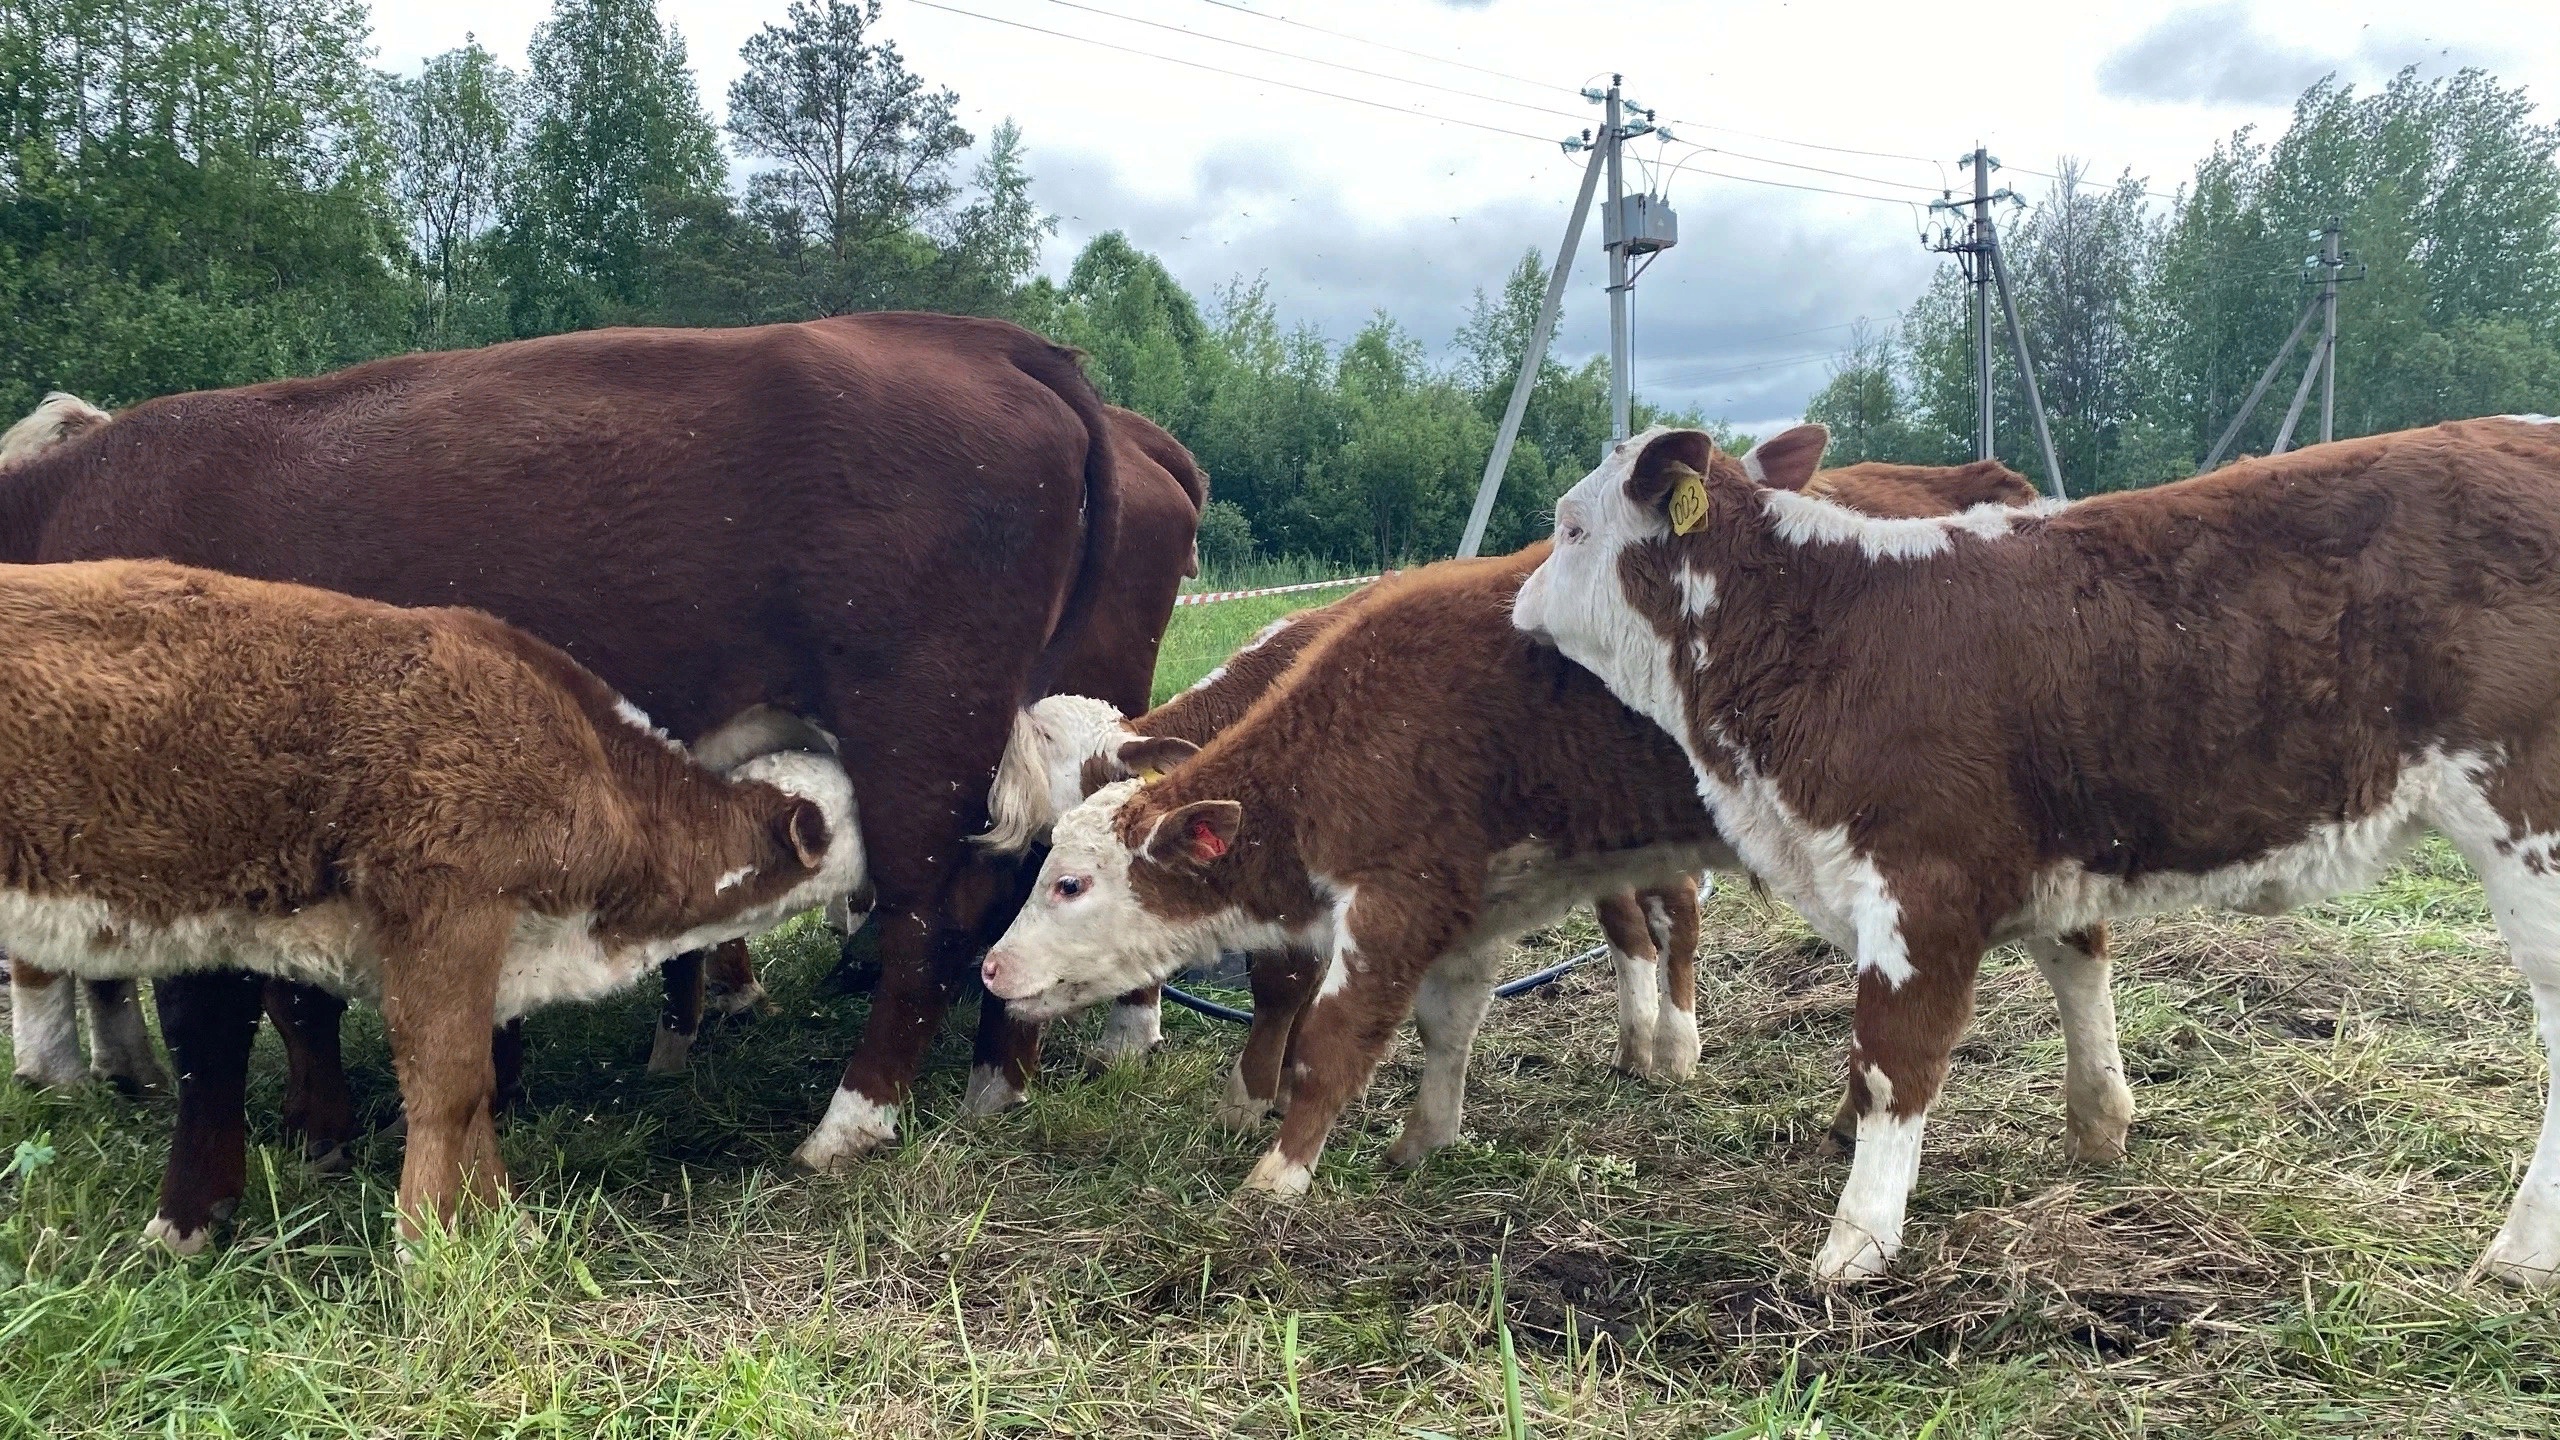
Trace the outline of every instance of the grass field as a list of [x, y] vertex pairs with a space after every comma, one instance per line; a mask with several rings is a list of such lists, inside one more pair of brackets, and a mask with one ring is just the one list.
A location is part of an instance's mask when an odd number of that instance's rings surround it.
[[[251, 1191], [229, 1246], [180, 1262], [142, 1247], [171, 1106], [102, 1092], [0, 1094], [0, 1330], [0, 1435], [524, 1435], [1769, 1436], [2551, 1436], [2560, 1425], [2560, 1306], [2468, 1280], [2530, 1148], [2542, 1098], [2529, 1010], [2467, 873], [2435, 847], [2372, 892], [2282, 920], [2170, 917], [2120, 931], [2119, 1005], [2140, 1114], [2122, 1167], [2084, 1172], [2061, 1158], [2060, 1039], [2033, 967], [2005, 952], [1987, 967], [1981, 1014], [1930, 1132], [1905, 1257], [1883, 1285], [1826, 1292], [1804, 1278], [1846, 1164], [1815, 1149], [1834, 1102], [1851, 1001], [1847, 967], [1786, 916], [1735, 894], [1712, 901], [1701, 975], [1705, 1059], [1694, 1082], [1661, 1090], [1611, 1074], [1611, 982], [1593, 970], [1495, 1010], [1474, 1067], [1468, 1140], [1410, 1177], [1381, 1163], [1416, 1072], [1409, 1041], [1337, 1134], [1309, 1200], [1289, 1208], [1229, 1200], [1260, 1144], [1208, 1118], [1238, 1032], [1173, 1012], [1156, 1062], [1087, 1079], [1075, 1055], [1090, 1020], [1059, 1034], [1031, 1105], [996, 1120], [956, 1121], [968, 1030], [945, 1030], [903, 1148], [845, 1181], [799, 1175], [786, 1157], [822, 1107], [865, 1005], [818, 991], [833, 944], [805, 920], [760, 945], [779, 1013], [711, 1032], [681, 1080], [641, 1074], [655, 992], [533, 1019], [528, 1108], [504, 1138], [538, 1240], [484, 1225], [395, 1261], [387, 1213], [398, 1146], [371, 1142], [352, 1177], [313, 1176], [272, 1130], [282, 1060], [261, 1042]], [[1243, 604], [1182, 611], [1164, 674], [1182, 682], [1275, 613]], [[380, 1030], [368, 1016], [349, 1036], [360, 1092], [379, 1114], [393, 1104]], [[1518, 966], [1591, 942], [1581, 919], [1535, 939]]]

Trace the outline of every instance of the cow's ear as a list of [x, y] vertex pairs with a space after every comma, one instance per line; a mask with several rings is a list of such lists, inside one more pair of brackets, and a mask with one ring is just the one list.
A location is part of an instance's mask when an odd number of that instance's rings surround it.
[[1670, 430], [1649, 440], [1630, 469], [1625, 492], [1629, 500], [1641, 508], [1651, 511], [1664, 511], [1684, 480], [1701, 479], [1708, 473], [1716, 453], [1712, 438], [1701, 430]]
[[1153, 780], [1198, 752], [1199, 747], [1191, 741], [1171, 736], [1138, 737], [1124, 741], [1117, 748], [1114, 758], [1123, 773], [1144, 780]]
[[1145, 858], [1158, 864], [1204, 870], [1230, 854], [1241, 824], [1242, 806], [1233, 800], [1205, 800], [1188, 803], [1162, 816], [1151, 830], [1145, 849]]
[[823, 864], [829, 840], [829, 829], [823, 813], [815, 803], [804, 798], [796, 798], [777, 819], [774, 828], [781, 848], [789, 852], [805, 869], [816, 870]]
[[1793, 427], [1757, 444], [1742, 458], [1745, 471], [1759, 484], [1776, 489], [1799, 491], [1812, 480], [1828, 447], [1828, 428], [1816, 422]]

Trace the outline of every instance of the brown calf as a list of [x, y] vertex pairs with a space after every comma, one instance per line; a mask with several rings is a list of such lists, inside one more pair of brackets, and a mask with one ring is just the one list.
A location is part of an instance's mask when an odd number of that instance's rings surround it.
[[[0, 873], [0, 945], [47, 968], [99, 979], [163, 977], [228, 965], [380, 1000], [409, 1120], [400, 1201], [405, 1233], [427, 1214], [450, 1217], [463, 1193], [495, 1199], [506, 1180], [490, 1125], [493, 1025], [543, 1003], [606, 994], [671, 954], [751, 933], [864, 882], [850, 784], [833, 761], [804, 753], [757, 756], [726, 779], [697, 764], [607, 687], [562, 653], [471, 610], [412, 610], [151, 562], [0, 567]], [[182, 1082], [172, 1180], [192, 1170], [215, 1205], [241, 1194], [240, 1091], [261, 985], [216, 971], [219, 983], [162, 995]], [[183, 1251], [202, 1244], [210, 1213], [171, 1213], [171, 1184], [150, 1233]]]
[[[1045, 835], [1057, 816], [1106, 784], [1173, 767], [1238, 721], [1286, 675], [1305, 651], [1355, 613], [1374, 591], [1368, 586], [1340, 600], [1279, 618], [1186, 691], [1144, 715], [1124, 719], [1118, 708], [1082, 695], [1051, 696], [1025, 712], [990, 797], [992, 845], [1016, 845], [1024, 835]], [[1698, 927], [1698, 882], [1687, 876], [1669, 884], [1603, 896], [1594, 901], [1616, 963], [1620, 1006], [1619, 1068], [1646, 1077], [1684, 1078], [1695, 1066], [1694, 952]], [[1305, 950], [1258, 951], [1247, 957], [1254, 1001], [1253, 1020], [1218, 1113], [1229, 1126], [1246, 1127], [1287, 1106], [1284, 1059], [1299, 1018], [1321, 975], [1321, 959]]]
[[[2471, 861], [2535, 998], [2545, 1049], [2560, 1060], [2560, 423], [2512, 418], [2472, 421], [2310, 448], [2159, 488], [2022, 511], [1983, 506], [1944, 520], [1874, 520], [1800, 493], [1825, 440], [1817, 426], [1780, 436], [1738, 462], [1695, 431], [1655, 431], [1626, 442], [1558, 505], [1555, 554], [1520, 595], [1516, 613], [1678, 739], [1721, 826], [1756, 872], [1858, 958], [1859, 994], [1851, 1067], [1860, 1142], [1816, 1273], [1846, 1278], [1881, 1272], [1897, 1251], [1926, 1118], [1972, 1010], [1976, 967], [1987, 945], [2120, 915], [2201, 905], [2271, 912], [2367, 884], [2423, 831], [2437, 829]], [[2517, 1284], [2560, 1284], [2560, 1098], [2484, 1264]], [[2069, 983], [2103, 987], [2094, 967]]]

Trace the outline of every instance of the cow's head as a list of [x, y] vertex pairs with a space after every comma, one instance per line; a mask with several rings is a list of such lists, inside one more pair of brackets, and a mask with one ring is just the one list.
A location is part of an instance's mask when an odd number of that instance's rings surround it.
[[1104, 787], [1059, 818], [1034, 892], [982, 965], [985, 987], [1026, 1020], [1047, 1020], [1163, 979], [1242, 937], [1253, 925], [1231, 898], [1237, 878], [1234, 851], [1244, 812], [1234, 800], [1208, 799], [1176, 804], [1146, 803], [1141, 781], [1123, 780]]
[[734, 801], [754, 823], [759, 840], [751, 862], [716, 878], [709, 901], [714, 919], [690, 918], [695, 928], [669, 942], [672, 954], [759, 934], [811, 909], [844, 902], [854, 910], [867, 910], [872, 903], [872, 888], [852, 784], [840, 761], [829, 755], [787, 750], [750, 759], [727, 772]]
[[1557, 506], [1553, 551], [1524, 584], [1513, 605], [1515, 623], [1599, 675], [1624, 699], [1679, 733], [1676, 700], [1664, 691], [1671, 681], [1666, 649], [1682, 618], [1698, 619], [1715, 605], [1715, 554], [1725, 531], [1758, 523], [1757, 493], [1768, 488], [1799, 490], [1813, 477], [1827, 443], [1826, 429], [1806, 424], [1775, 435], [1738, 460], [1722, 453], [1702, 430], [1657, 428], [1617, 445], [1603, 463], [1565, 494]]
[[1196, 752], [1198, 746], [1177, 738], [1143, 736], [1129, 729], [1120, 711], [1106, 702], [1086, 696], [1060, 695], [1044, 698], [1020, 713], [989, 793], [990, 830], [976, 838], [980, 845], [998, 854], [1020, 854], [1048, 838], [1058, 818], [1107, 783], [1134, 778], [1152, 778]]

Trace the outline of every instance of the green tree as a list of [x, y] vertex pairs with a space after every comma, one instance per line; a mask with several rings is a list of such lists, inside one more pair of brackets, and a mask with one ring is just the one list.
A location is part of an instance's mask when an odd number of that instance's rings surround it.
[[572, 329], [644, 313], [662, 294], [669, 262], [686, 228], [726, 209], [719, 141], [699, 103], [682, 38], [661, 24], [653, 0], [558, 0], [550, 20], [536, 29], [530, 49], [530, 133], [520, 170], [506, 190], [503, 252], [513, 325], [523, 335]]
[[485, 240], [497, 220], [503, 183], [521, 137], [524, 101], [521, 80], [471, 37], [464, 46], [430, 58], [416, 77], [390, 81], [390, 124], [397, 161], [393, 182], [425, 286], [419, 337], [432, 347], [466, 344], [500, 334], [494, 283]]

